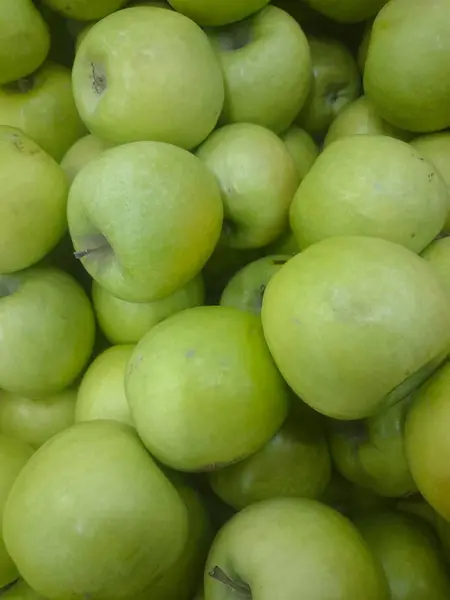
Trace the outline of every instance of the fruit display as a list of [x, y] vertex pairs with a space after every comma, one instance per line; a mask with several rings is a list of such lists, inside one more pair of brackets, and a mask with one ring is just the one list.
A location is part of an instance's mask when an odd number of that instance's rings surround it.
[[0, 600], [450, 600], [450, 0], [0, 0]]

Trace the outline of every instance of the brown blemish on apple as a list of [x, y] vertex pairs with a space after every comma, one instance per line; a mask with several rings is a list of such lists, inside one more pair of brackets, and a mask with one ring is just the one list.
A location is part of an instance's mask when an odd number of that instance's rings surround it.
[[106, 75], [101, 67], [95, 63], [91, 63], [91, 69], [92, 71], [91, 76], [92, 82], [92, 86], [95, 92], [99, 95], [103, 94], [107, 87], [107, 82]]

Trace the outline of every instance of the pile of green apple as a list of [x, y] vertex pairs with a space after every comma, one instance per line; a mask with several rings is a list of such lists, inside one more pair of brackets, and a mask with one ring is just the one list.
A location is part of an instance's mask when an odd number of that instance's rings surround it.
[[0, 0], [0, 595], [9, 600], [450, 600], [450, 0], [67, 0]]

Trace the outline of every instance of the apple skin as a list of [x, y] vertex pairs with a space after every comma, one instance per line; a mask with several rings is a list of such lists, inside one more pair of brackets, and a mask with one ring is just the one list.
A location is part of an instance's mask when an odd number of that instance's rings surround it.
[[103, 352], [91, 363], [83, 377], [78, 390], [75, 414], [75, 422], [81, 422], [102, 419], [118, 421], [133, 427], [133, 423], [125, 394], [124, 381], [126, 368], [134, 349], [134, 345], [118, 345], [108, 348]]
[[403, 435], [403, 429], [407, 411], [411, 403], [411, 397], [408, 397], [374, 416], [362, 421], [329, 421], [328, 436], [331, 452], [336, 468], [349, 480], [382, 496], [393, 497], [400, 497], [414, 493], [417, 488], [412, 478], [406, 458]]
[[222, 224], [223, 209], [220, 191], [214, 177], [200, 160], [181, 148], [158, 142], [136, 142], [107, 150], [79, 172], [70, 189], [68, 205], [68, 223], [75, 250], [89, 252], [81, 260], [86, 269], [96, 281], [116, 297], [129, 302], [149, 302], [172, 294], [198, 274], [211, 254], [219, 238]]
[[213, 472], [208, 476], [213, 491], [226, 502], [238, 510], [260, 501], [272, 498], [289, 497], [319, 498], [324, 492], [329, 482], [331, 474], [331, 461], [321, 417], [297, 399], [293, 399], [290, 413], [284, 425], [266, 445], [247, 459], [225, 468]]
[[[313, 500], [285, 498], [263, 501], [246, 508], [231, 519], [221, 530], [214, 541], [207, 560], [204, 581], [206, 600], [229, 600], [239, 597], [250, 597], [249, 587], [257, 600], [297, 600], [300, 594], [307, 598], [335, 598], [341, 600], [385, 600], [389, 598], [386, 581], [381, 569], [371, 555], [368, 547], [352, 523], [334, 510]], [[224, 578], [247, 594], [240, 594], [211, 576], [215, 569], [216, 577], [219, 569], [223, 572]], [[348, 576], [348, 568], [352, 568], [352, 577]]]
[[163, 572], [178, 560], [187, 539], [188, 519], [186, 506], [175, 489], [142, 445], [134, 430], [128, 426], [114, 421], [95, 421], [77, 424], [55, 436], [37, 451], [15, 481], [4, 510], [4, 538], [6, 546], [24, 579], [41, 595], [51, 598], [68, 597], [81, 600], [88, 593], [93, 599], [132, 597], [157, 580]]
[[300, 26], [288, 13], [277, 7], [270, 5], [245, 21], [220, 29], [208, 30], [208, 36], [221, 61], [225, 83], [225, 101], [221, 118], [221, 123], [254, 123], [268, 128], [277, 133], [282, 132], [292, 124], [305, 102], [311, 85], [311, 61], [308, 41]]
[[291, 257], [288, 255], [269, 255], [261, 258], [245, 266], [232, 277], [225, 288], [220, 299], [221, 306], [228, 306], [258, 314], [260, 314], [264, 292], [270, 280]]
[[164, 573], [157, 583], [132, 600], [191, 600], [202, 579], [204, 566], [213, 537], [213, 530], [210, 518], [204, 501], [199, 492], [185, 483], [176, 479], [170, 473], [169, 478], [175, 486], [187, 509], [188, 515], [188, 537], [182, 553], [178, 561]]
[[365, 96], [361, 96], [346, 107], [335, 119], [330, 126], [324, 141], [324, 147], [328, 146], [332, 142], [342, 138], [354, 135], [385, 135], [407, 141], [411, 138], [411, 134], [395, 127], [383, 119], [378, 113], [376, 109], [369, 99]]
[[68, 150], [62, 159], [60, 164], [71, 184], [80, 170], [90, 162], [99, 156], [103, 151], [113, 146], [109, 143], [97, 138], [91, 134], [88, 134], [75, 142]]
[[[15, 480], [24, 466], [31, 457], [34, 451], [29, 445], [22, 441], [0, 434], [0, 460], [2, 466], [0, 480], [0, 513], [3, 519], [5, 503]], [[3, 535], [0, 535], [0, 587], [6, 586], [18, 578], [19, 574], [16, 566], [10, 557], [4, 543]]]
[[303, 249], [321, 240], [334, 236], [352, 235], [377, 237], [401, 244], [415, 252], [421, 252], [442, 230], [449, 210], [449, 197], [444, 181], [435, 168], [407, 143], [387, 136], [356, 135], [339, 140], [328, 146], [318, 158], [300, 185], [290, 208], [290, 224], [300, 248]]
[[185, 309], [203, 305], [205, 297], [204, 283], [201, 275], [197, 275], [194, 279], [168, 297], [148, 303], [130, 303], [115, 297], [94, 281], [92, 288], [92, 299], [98, 323], [106, 338], [113, 344], [135, 344], [151, 329], [161, 321], [178, 312]]
[[231, 464], [250, 456], [270, 440], [285, 420], [288, 410], [288, 389], [275, 367], [265, 343], [259, 318], [252, 314], [227, 307], [210, 306], [187, 309], [160, 323], [144, 336], [137, 345], [128, 366], [125, 382], [126, 393], [135, 425], [142, 440], [152, 454], [163, 464], [180, 471], [208, 471]]
[[450, 363], [445, 363], [419, 390], [406, 422], [405, 435], [406, 452], [411, 471], [420, 492], [425, 499], [443, 518], [450, 520], [450, 482], [449, 471], [450, 445], [445, 426], [445, 420], [450, 409]]
[[187, 16], [202, 26], [220, 26], [243, 20], [267, 5], [270, 0], [215, 0], [213, 3], [208, 0], [169, 0], [172, 7], [179, 12]]
[[309, 133], [297, 126], [293, 125], [280, 136], [287, 148], [293, 159], [299, 175], [299, 183], [301, 182], [314, 163], [319, 154], [319, 147]]
[[69, 187], [64, 172], [54, 160], [34, 142], [17, 129], [0, 125], [0, 162], [2, 166], [0, 184], [4, 197], [0, 207], [0, 273], [10, 273], [24, 269], [39, 261], [59, 242], [67, 228], [66, 210]]
[[310, 45], [313, 77], [311, 88], [305, 104], [296, 120], [299, 125], [317, 138], [322, 138], [326, 133], [332, 121], [342, 110], [358, 97], [361, 84], [358, 68], [352, 55], [345, 45], [338, 41], [330, 38], [310, 37], [308, 41]]
[[450, 124], [450, 65], [448, 59], [450, 48], [450, 21], [448, 17], [448, 4], [446, 0], [438, 0], [431, 3], [406, 0], [390, 0], [378, 14], [373, 24], [364, 72], [364, 85], [365, 93], [374, 104], [381, 116], [394, 125], [412, 132], [431, 132], [447, 128]]
[[373, 554], [382, 566], [389, 584], [391, 600], [429, 600], [446, 600], [450, 594], [450, 582], [436, 536], [430, 527], [421, 520], [408, 515], [391, 511], [358, 516], [354, 522], [370, 548]]
[[77, 395], [75, 389], [69, 389], [62, 392], [36, 400], [3, 391], [0, 391], [0, 430], [2, 434], [18, 439], [34, 448], [38, 448], [54, 435], [71, 426], [74, 422], [75, 404]]
[[315, 10], [331, 19], [340, 23], [355, 23], [363, 21], [377, 14], [382, 7], [386, 4], [387, 0], [306, 0], [306, 3]]
[[39, 69], [28, 77], [0, 88], [0, 124], [7, 125], [20, 129], [38, 144], [58, 162], [75, 141], [86, 134], [86, 129], [79, 116], [73, 98], [71, 83], [71, 73], [69, 69], [61, 65], [47, 61]]
[[450, 338], [450, 306], [445, 293], [426, 261], [398, 244], [375, 238], [349, 236], [336, 237], [320, 242], [291, 258], [269, 282], [263, 299], [262, 320], [265, 337], [274, 360], [288, 384], [299, 397], [317, 411], [335, 419], [349, 420], [369, 417], [405, 397], [432, 373], [448, 354]]
[[[413, 147], [427, 160], [435, 167], [442, 177], [447, 187], [449, 198], [449, 210], [450, 208], [450, 132], [440, 132], [438, 133], [424, 135], [417, 137], [410, 142]], [[450, 210], [444, 227], [445, 231], [450, 232]]]
[[120, 9], [126, 5], [129, 0], [43, 0], [44, 4], [53, 10], [69, 18], [81, 21], [88, 21], [101, 19], [111, 13]]
[[50, 47], [50, 33], [47, 24], [31, 0], [16, 0], [12, 2], [3, 2], [0, 20], [0, 85], [14, 81], [27, 76], [38, 68], [44, 61], [48, 54]]
[[91, 354], [94, 341], [95, 329], [94, 315], [88, 298], [78, 283], [69, 275], [57, 269], [47, 268], [32, 268], [18, 273], [0, 276], [0, 388], [10, 392], [34, 398], [44, 397], [63, 390], [70, 385], [83, 368]]
[[162, 141], [190, 149], [199, 145], [215, 127], [221, 112], [224, 100], [224, 83], [219, 61], [209, 43], [206, 35], [193, 21], [175, 11], [145, 6], [125, 9], [109, 16], [95, 24], [80, 43], [73, 66], [73, 85], [75, 100], [81, 117], [92, 133], [101, 139], [117, 143], [145, 140]]
[[439, 279], [446, 292], [450, 297], [450, 237], [444, 237], [435, 240], [423, 251], [421, 255], [429, 264]]
[[220, 187], [224, 208], [224, 224], [221, 240], [221, 244], [234, 248], [243, 249], [263, 247], [276, 239], [287, 228], [289, 207], [299, 183], [298, 173], [293, 159], [283, 142], [271, 131], [259, 125], [248, 123], [237, 123], [217, 129], [198, 149], [196, 154], [215, 176]]

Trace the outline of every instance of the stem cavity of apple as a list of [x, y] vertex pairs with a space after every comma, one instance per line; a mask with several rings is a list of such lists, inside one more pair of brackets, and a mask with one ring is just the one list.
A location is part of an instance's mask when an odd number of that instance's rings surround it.
[[107, 252], [111, 250], [111, 246], [107, 243], [105, 243], [93, 248], [87, 248], [80, 250], [74, 252], [74, 257], [79, 260], [86, 257], [102, 252]]
[[212, 578], [231, 589], [234, 592], [238, 594], [242, 597], [248, 599], [252, 599], [251, 591], [250, 587], [246, 584], [237, 582], [229, 577], [220, 567], [216, 565], [208, 574]]

